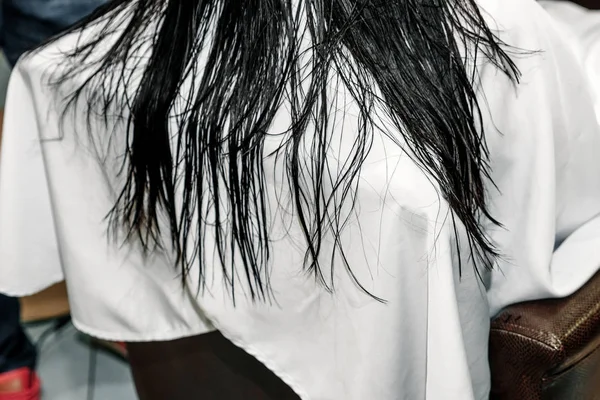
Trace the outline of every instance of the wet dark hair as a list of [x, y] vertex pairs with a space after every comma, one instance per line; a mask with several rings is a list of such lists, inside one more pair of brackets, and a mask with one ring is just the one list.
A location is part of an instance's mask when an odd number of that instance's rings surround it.
[[[476, 90], [477, 78], [475, 64], [489, 61], [516, 83], [519, 73], [499, 38], [489, 29], [475, 0], [114, 0], [69, 31], [70, 35], [96, 25], [97, 35], [80, 36], [78, 46], [65, 56], [64, 68], [54, 83], [61, 84], [86, 70], [86, 79], [70, 96], [70, 106], [84, 98], [90, 120], [117, 108], [127, 121], [124, 142], [123, 186], [109, 215], [109, 223], [149, 252], [162, 248], [174, 252], [185, 277], [193, 263], [200, 263], [200, 283], [204, 285], [206, 270], [204, 232], [212, 228], [221, 267], [233, 292], [237, 273], [244, 273], [254, 300], [264, 300], [270, 295], [266, 267], [270, 257], [269, 205], [265, 193], [264, 145], [268, 130], [283, 102], [289, 107], [291, 124], [274, 156], [283, 158], [295, 217], [302, 229], [306, 247], [305, 268], [330, 290], [334, 284], [326, 279], [320, 257], [324, 235], [332, 235], [337, 251], [357, 285], [367, 292], [353, 273], [339, 239], [344, 223], [342, 207], [353, 206], [360, 173], [378, 124], [371, 113], [375, 105], [382, 106], [391, 124], [380, 131], [397, 142], [438, 183], [443, 197], [449, 204], [453, 221], [460, 220], [466, 229], [469, 247], [477, 269], [493, 267], [498, 252], [482, 227], [482, 219], [496, 224], [487, 207], [488, 155]], [[338, 75], [337, 85], [344, 85], [361, 111], [357, 129], [343, 134], [354, 135], [353, 151], [335, 176], [331, 176], [326, 153], [332, 136], [331, 73]], [[206, 54], [205, 64], [199, 66], [200, 52]], [[147, 57], [138, 57], [146, 48]]]

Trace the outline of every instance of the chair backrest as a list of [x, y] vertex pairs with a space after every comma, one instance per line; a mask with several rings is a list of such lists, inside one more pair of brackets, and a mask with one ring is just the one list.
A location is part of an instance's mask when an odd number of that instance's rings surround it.
[[587, 284], [574, 294], [563, 299], [542, 300], [517, 304], [507, 308], [494, 318], [491, 325], [489, 354], [492, 379], [491, 399], [508, 400], [536, 400], [541, 399], [572, 400], [600, 400], [600, 273], [597, 273]]

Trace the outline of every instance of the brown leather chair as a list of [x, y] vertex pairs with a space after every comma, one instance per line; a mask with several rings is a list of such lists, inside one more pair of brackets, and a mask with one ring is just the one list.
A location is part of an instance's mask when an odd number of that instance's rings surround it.
[[597, 273], [586, 285], [573, 295], [566, 298], [528, 302], [511, 306], [501, 312], [492, 322], [490, 336], [490, 362], [492, 377], [491, 400], [600, 400], [600, 273]]
[[569, 0], [572, 2], [588, 8], [591, 9], [600, 9], [600, 0]]

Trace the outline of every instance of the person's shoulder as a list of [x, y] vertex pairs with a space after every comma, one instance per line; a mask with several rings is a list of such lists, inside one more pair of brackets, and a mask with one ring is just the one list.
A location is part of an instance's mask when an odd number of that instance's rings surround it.
[[551, 17], [536, 0], [477, 0], [478, 5], [483, 16], [491, 31], [497, 35], [499, 39], [507, 45], [518, 49], [527, 50], [538, 50], [546, 46], [545, 41], [557, 30], [557, 26]]
[[[106, 55], [120, 36], [122, 26], [111, 27], [102, 21], [97, 21], [82, 29], [65, 34], [25, 54], [18, 62], [14, 69], [35, 85], [47, 86], [52, 83], [60, 83], [60, 89], [66, 93], [83, 85], [94, 73], [105, 60]], [[142, 57], [135, 58], [131, 57], [136, 61]], [[140, 56], [140, 50], [135, 55]]]
[[79, 34], [68, 34], [53, 41], [43, 45], [26, 53], [20, 58], [15, 67], [15, 70], [27, 78], [34, 81], [51, 79], [52, 76], [56, 76], [60, 70], [64, 67], [68, 58], [68, 54], [77, 46]]

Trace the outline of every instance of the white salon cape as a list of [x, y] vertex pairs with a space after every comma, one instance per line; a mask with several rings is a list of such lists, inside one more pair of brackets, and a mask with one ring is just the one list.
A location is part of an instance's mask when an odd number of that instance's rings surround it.
[[[52, 48], [22, 61], [13, 72], [8, 95], [0, 167], [0, 291], [15, 296], [32, 294], [66, 278], [74, 323], [79, 330], [104, 339], [127, 341], [167, 340], [199, 334], [217, 329], [276, 373], [304, 399], [368, 400], [466, 400], [487, 398], [490, 386], [487, 350], [489, 319], [503, 307], [519, 301], [571, 295], [600, 268], [600, 130], [594, 110], [600, 84], [600, 39], [587, 40], [585, 35], [600, 35], [600, 16], [584, 12], [576, 18], [579, 29], [588, 20], [588, 29], [568, 30], [569, 21], [555, 19], [533, 0], [481, 0], [481, 7], [490, 25], [507, 44], [528, 52], [515, 53], [514, 59], [523, 75], [517, 88], [491, 65], [477, 65], [481, 79], [480, 95], [491, 158], [492, 177], [499, 189], [489, 188], [492, 215], [505, 227], [488, 229], [502, 254], [499, 267], [478, 281], [466, 255], [459, 280], [455, 233], [447, 216], [448, 208], [432, 182], [396, 145], [377, 137], [363, 170], [358, 191], [357, 212], [343, 232], [343, 244], [360, 282], [372, 293], [386, 300], [385, 305], [361, 293], [347, 276], [342, 265], [336, 265], [336, 291], [332, 295], [302, 271], [303, 250], [297, 226], [275, 218], [271, 278], [276, 301], [271, 306], [254, 304], [239, 295], [234, 309], [218, 267], [210, 270], [209, 290], [197, 296], [193, 287], [183, 291], [178, 271], [162, 256], [144, 260], [134, 248], [113, 246], [107, 236], [105, 217], [116, 199], [106, 184], [106, 176], [89, 147], [84, 129], [67, 119], [61, 132], [52, 93], [45, 85], [44, 74], [56, 53]], [[269, 173], [269, 196], [285, 184]], [[353, 135], [352, 121], [348, 121], [339, 140]], [[579, 11], [571, 6], [552, 4], [549, 10]], [[67, 37], [54, 46], [68, 48], [74, 41]]]

